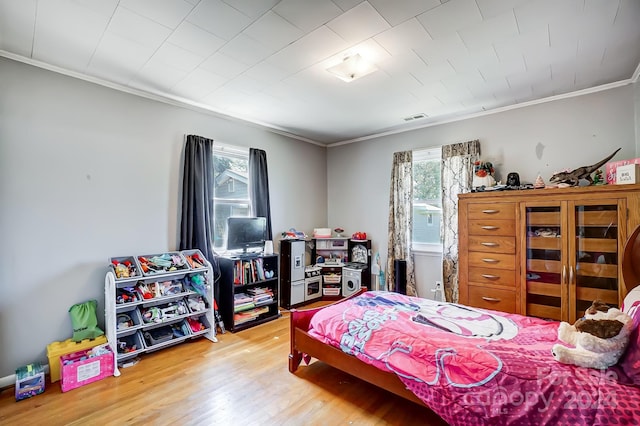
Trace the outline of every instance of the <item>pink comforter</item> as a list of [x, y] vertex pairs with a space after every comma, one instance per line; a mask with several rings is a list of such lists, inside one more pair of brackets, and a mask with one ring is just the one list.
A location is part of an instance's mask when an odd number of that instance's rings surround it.
[[355, 298], [319, 311], [312, 319], [310, 333], [318, 339], [381, 369], [396, 373], [408, 388], [451, 425], [545, 425], [577, 425], [640, 424], [640, 388], [624, 384], [629, 382], [620, 369], [594, 370], [560, 364], [551, 357], [551, 347], [557, 340], [557, 322], [490, 311], [384, 292], [368, 292]]

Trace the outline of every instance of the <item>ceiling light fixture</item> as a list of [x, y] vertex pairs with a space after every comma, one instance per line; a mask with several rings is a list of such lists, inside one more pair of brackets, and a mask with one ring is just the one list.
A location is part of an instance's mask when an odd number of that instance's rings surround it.
[[327, 68], [327, 71], [345, 82], [350, 82], [376, 71], [378, 69], [375, 65], [364, 60], [360, 54], [355, 54], [344, 58], [344, 59], [340, 64]]

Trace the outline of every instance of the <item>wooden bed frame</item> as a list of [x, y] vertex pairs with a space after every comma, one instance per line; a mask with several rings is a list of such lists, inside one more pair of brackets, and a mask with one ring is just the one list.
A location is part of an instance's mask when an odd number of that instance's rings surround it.
[[[425, 407], [430, 408], [409, 390], [394, 373], [384, 371], [363, 362], [354, 356], [345, 353], [310, 336], [308, 332], [311, 319], [314, 314], [326, 306], [302, 310], [292, 309], [290, 313], [290, 339], [289, 372], [294, 373], [300, 365], [304, 355], [312, 357], [360, 379]], [[621, 288], [626, 290], [625, 294], [640, 284], [640, 226], [638, 226], [627, 240], [622, 255], [622, 283]], [[335, 303], [346, 300], [366, 292], [366, 288], [362, 287], [358, 292]]]
[[[421, 405], [427, 407], [421, 400], [410, 391], [394, 373], [386, 372], [363, 362], [354, 356], [345, 353], [338, 349], [323, 343], [308, 334], [310, 321], [314, 314], [325, 307], [320, 307], [302, 310], [292, 309], [290, 313], [290, 336], [291, 342], [289, 358], [289, 371], [294, 374], [303, 359], [303, 354], [310, 356], [362, 380], [393, 393], [401, 397]], [[340, 301], [340, 302], [363, 293], [368, 290], [362, 287], [358, 292]]]

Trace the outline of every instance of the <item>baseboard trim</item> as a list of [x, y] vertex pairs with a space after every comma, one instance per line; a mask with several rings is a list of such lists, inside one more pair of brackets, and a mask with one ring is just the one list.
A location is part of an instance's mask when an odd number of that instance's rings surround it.
[[0, 377], [0, 389], [3, 389], [16, 386], [15, 385], [15, 379], [16, 377], [14, 373], [13, 375], [2, 377]]

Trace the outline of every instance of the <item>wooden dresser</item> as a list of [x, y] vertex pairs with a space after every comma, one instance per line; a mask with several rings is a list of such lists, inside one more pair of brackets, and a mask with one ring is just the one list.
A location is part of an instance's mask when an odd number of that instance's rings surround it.
[[619, 306], [627, 292], [622, 276], [620, 261], [627, 237], [640, 223], [640, 185], [611, 185], [573, 188], [505, 191], [491, 191], [459, 195], [459, 303], [507, 312], [565, 321], [573, 323], [597, 297], [612, 305]]

